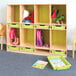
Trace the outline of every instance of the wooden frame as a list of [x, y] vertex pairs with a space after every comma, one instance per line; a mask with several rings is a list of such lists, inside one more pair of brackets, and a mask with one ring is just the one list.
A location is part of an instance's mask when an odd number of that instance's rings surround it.
[[[60, 45], [52, 45], [53, 35], [52, 31], [57, 31], [58, 30], [58, 31], [65, 31], [65, 34], [62, 33], [63, 35], [66, 35], [67, 29], [65, 29], [63, 30], [63, 29], [60, 30], [60, 29], [51, 29], [51, 28], [45, 28], [45, 29], [44, 28], [40, 28], [45, 31], [44, 32], [48, 30], [49, 33], [48, 34], [49, 35], [49, 38], [48, 38], [49, 40], [48, 40], [50, 45], [50, 47], [45, 47], [43, 46], [43, 47], [38, 47], [36, 46], [36, 31], [38, 28], [36, 28], [36, 25], [40, 24], [39, 25], [48, 25], [49, 27], [51, 27], [52, 25], [61, 25], [62, 27], [63, 25], [67, 25], [67, 21], [66, 21], [66, 5], [63, 4], [53, 4], [51, 5], [51, 4], [38, 4], [37, 5], [35, 4], [33, 5], [33, 4], [18, 4], [18, 5], [12, 5], [11, 4], [7, 6], [7, 31], [9, 33], [9, 31], [8, 30], [10, 29], [8, 25], [9, 23], [17, 23], [20, 24], [20, 27], [15, 27], [15, 28], [18, 28], [20, 30], [20, 33], [19, 34], [20, 34], [20, 45], [17, 45], [18, 46], [20, 47], [20, 50], [15, 50], [15, 51], [11, 50], [8, 47], [9, 44], [10, 46], [16, 46], [16, 45], [12, 45], [10, 44], [10, 40], [8, 40], [9, 37], [9, 34], [7, 34], [7, 51], [10, 51], [10, 52], [17, 52], [17, 53], [36, 54], [36, 55], [43, 55], [43, 56], [48, 56], [48, 55], [60, 55], [65, 57], [67, 57], [67, 46], [66, 46], [66, 38], [67, 36], [64, 36], [65, 37], [65, 45], [62, 45], [60, 46]], [[25, 10], [26, 9], [30, 11], [30, 9], [27, 8], [32, 6], [32, 10], [31, 11], [33, 11], [34, 8], [34, 24], [33, 23], [28, 23], [28, 24], [33, 24], [34, 25], [34, 28], [28, 28], [28, 30], [32, 29], [34, 34], [33, 34], [33, 39], [34, 41], [33, 41], [33, 44], [30, 43], [30, 42], [28, 42], [27, 43], [25, 42], [25, 44], [23, 44], [24, 41], [23, 40], [25, 38], [26, 41], [26, 37], [25, 36], [27, 35], [27, 30], [26, 30], [27, 28], [22, 27], [22, 24], [26, 24], [22, 22], [23, 19], [23, 10]], [[65, 21], [64, 21], [64, 24], [57, 24], [52, 22], [51, 13], [52, 12], [51, 9], [52, 9], [52, 6], [55, 6], [56, 9], [59, 9], [60, 11], [62, 11], [62, 12], [60, 12], [60, 16], [61, 14], [64, 14], [64, 13], [62, 13], [63, 11], [65, 12]], [[61, 50], [61, 51], [66, 51], [66, 54], [62, 55], [62, 54], [53, 54], [50, 52], [51, 50]], [[28, 47], [28, 48], [33, 48], [35, 50], [34, 52], [26, 52], [26, 51], [22, 51], [21, 47]], [[15, 12], [20, 14], [18, 14], [19, 15], [19, 17], [18, 16], [19, 20], [16, 21], [15, 20], [11, 20], [16, 18], [13, 18], [15, 16], [11, 14], [12, 11], [15, 13]], [[10, 10], [13, 9], [14, 6], [14, 9], [17, 7], [18, 8], [18, 11], [13, 10], [16, 11]], [[22, 33], [23, 29], [25, 32], [24, 32], [25, 34]], [[41, 20], [41, 19], [43, 17], [44, 20]], [[46, 16], [42, 16], [43, 15], [45, 14]], [[48, 20], [46, 20], [46, 17], [47, 17]], [[44, 9], [46, 12], [44, 12]], [[64, 7], [64, 9], [62, 7]], [[47, 15], [49, 16], [47, 17]], [[41, 16], [40, 18], [39, 16]], [[66, 28], [68, 27], [66, 26]], [[40, 19], [40, 22], [39, 19]], [[39, 7], [41, 7], [39, 8]], [[46, 7], [44, 8], [44, 7]], [[39, 13], [41, 13], [39, 14]], [[49, 13], [47, 14], [47, 13]], [[10, 14], [8, 15], [8, 14]], [[58, 7], [57, 6], [58, 6]], [[59, 6], [60, 6], [60, 7]], [[44, 13], [43, 12], [44, 12]], [[45, 18], [45, 19], [44, 18]], [[49, 20], [49, 21], [48, 21]], [[26, 23], [27, 24], [27, 23]], [[29, 35], [30, 35], [30, 34]], [[46, 37], [45, 37], [46, 38]], [[46, 39], [45, 39], [46, 40]], [[62, 40], [63, 41], [63, 40]]]

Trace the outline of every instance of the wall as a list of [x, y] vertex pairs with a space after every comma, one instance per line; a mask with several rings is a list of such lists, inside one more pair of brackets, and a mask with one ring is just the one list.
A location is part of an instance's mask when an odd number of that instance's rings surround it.
[[[0, 3], [0, 22], [4, 23], [5, 25], [6, 23], [6, 5], [9, 4], [67, 4], [67, 28], [68, 26], [67, 31], [67, 41], [68, 49], [72, 49], [72, 42], [74, 39], [74, 29], [76, 26], [75, 27], [76, 23], [75, 19], [76, 17], [76, 9], [75, 11], [76, 4], [76, 0], [1, 0]], [[5, 42], [4, 41], [4, 43], [5, 43]]]

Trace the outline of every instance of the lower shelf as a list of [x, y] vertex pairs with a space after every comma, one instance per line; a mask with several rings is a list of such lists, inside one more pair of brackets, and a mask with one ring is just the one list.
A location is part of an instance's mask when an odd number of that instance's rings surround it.
[[48, 56], [60, 56], [67, 57], [67, 54], [56, 54], [50, 53], [50, 51], [49, 50], [37, 49], [33, 50], [35, 51], [27, 51], [21, 50], [23, 49], [17, 50], [7, 49], [8, 52], [13, 52], [18, 53], [31, 54], [35, 55]]
[[23, 44], [22, 42], [21, 47], [25, 47], [26, 46], [27, 47], [34, 48], [34, 43], [27, 43]]
[[50, 54], [49, 50], [47, 50], [37, 49], [36, 48], [35, 53], [41, 55], [46, 56], [50, 55]]
[[53, 45], [52, 44], [51, 49], [58, 50], [66, 50], [66, 46], [64, 45]]
[[45, 46], [41, 47], [36, 46], [35, 48], [37, 49], [41, 49], [50, 50], [50, 48], [48, 47], [43, 47]]
[[36, 55], [49, 56], [50, 54], [48, 49], [48, 51], [46, 50], [41, 50], [37, 49], [39, 50], [34, 50], [34, 52], [30, 51], [25, 51], [21, 50], [21, 51], [17, 53], [20, 53], [31, 54]]

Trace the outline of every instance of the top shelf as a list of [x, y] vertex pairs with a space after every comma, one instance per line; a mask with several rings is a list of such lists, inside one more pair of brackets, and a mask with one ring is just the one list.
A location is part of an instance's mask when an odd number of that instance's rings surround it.
[[58, 4], [56, 5], [52, 4], [54, 5], [46, 4], [40, 4], [42, 5], [38, 4], [37, 5], [35, 4], [36, 5], [30, 4], [25, 4], [27, 5], [23, 4], [19, 4], [21, 5], [17, 4], [15, 5], [8, 5], [7, 8], [8, 8], [7, 11], [7, 23], [18, 23], [33, 24], [50, 24], [50, 25], [54, 23], [55, 24], [60, 24], [58, 23], [62, 24], [63, 21], [63, 24], [66, 24], [66, 5], [62, 5], [64, 4], [60, 5]]

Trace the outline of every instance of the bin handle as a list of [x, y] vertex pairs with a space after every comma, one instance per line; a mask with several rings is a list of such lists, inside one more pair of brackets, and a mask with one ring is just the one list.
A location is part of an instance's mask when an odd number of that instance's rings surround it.
[[62, 52], [60, 50], [56, 50], [56, 52]]
[[14, 23], [12, 23], [12, 25], [17, 25]]
[[27, 47], [26, 47], [26, 49], [31, 49]]
[[11, 47], [15, 47], [17, 46], [13, 46]]
[[28, 26], [29, 25], [31, 24], [24, 24]]
[[44, 25], [39, 25], [42, 26], [46, 26]]
[[56, 27], [61, 27], [61, 25], [56, 25]]

